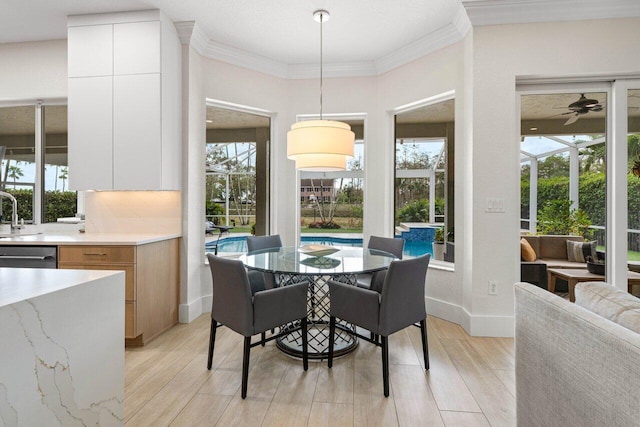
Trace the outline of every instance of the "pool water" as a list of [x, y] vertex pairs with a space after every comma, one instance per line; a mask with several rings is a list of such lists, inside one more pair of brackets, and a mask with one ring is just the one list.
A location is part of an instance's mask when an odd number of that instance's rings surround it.
[[[362, 238], [356, 238], [326, 237], [320, 236], [301, 236], [301, 244], [320, 244], [330, 246], [362, 247]], [[246, 240], [246, 236], [233, 236], [222, 238], [218, 243], [218, 253], [241, 253], [247, 251]], [[428, 253], [433, 254], [432, 242], [405, 242], [403, 254], [406, 256], [419, 256]], [[214, 253], [216, 241], [205, 244], [205, 252]]]

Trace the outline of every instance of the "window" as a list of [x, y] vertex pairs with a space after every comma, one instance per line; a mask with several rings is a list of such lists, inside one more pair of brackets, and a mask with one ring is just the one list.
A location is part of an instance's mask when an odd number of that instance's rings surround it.
[[[67, 147], [67, 107], [63, 105], [37, 105], [0, 107], [0, 145], [6, 148], [0, 171], [0, 188], [14, 195], [18, 201], [18, 215], [28, 223], [39, 223], [56, 222], [57, 218], [74, 216], [77, 210], [77, 195], [75, 191], [69, 191], [66, 182], [68, 172]], [[4, 199], [2, 205], [3, 218], [5, 222], [10, 218], [11, 206], [8, 200]]]
[[580, 235], [589, 240], [596, 240], [600, 251], [605, 253], [607, 224], [606, 219], [606, 121], [607, 93], [603, 92], [567, 93], [521, 95], [521, 101], [521, 211], [521, 227], [533, 234], [565, 234]]
[[340, 234], [346, 235], [362, 233], [364, 182], [364, 134], [364, 120], [360, 119], [352, 120], [337, 119], [349, 124], [356, 135], [353, 159], [348, 160], [346, 171], [328, 172], [320, 172], [300, 171], [300, 187], [307, 190], [300, 194], [301, 198], [300, 213], [300, 225], [301, 235], [307, 239], [311, 237], [305, 235], [316, 233], [324, 229], [331, 229], [331, 235]]
[[269, 202], [268, 160], [270, 133], [270, 117], [220, 107], [208, 104], [207, 108], [206, 131], [206, 187], [205, 202], [206, 206], [205, 219], [216, 224], [234, 226], [233, 232], [250, 233], [255, 226], [255, 235], [269, 234], [268, 212]]
[[[640, 211], [640, 89], [633, 89], [627, 91], [628, 113], [627, 160], [628, 164], [627, 191], [627, 261], [629, 268], [635, 271], [640, 271], [640, 215], [638, 214]], [[632, 290], [635, 295], [640, 295], [640, 286], [636, 286]]]
[[[405, 238], [405, 253], [416, 256], [431, 252], [436, 260], [454, 262], [454, 183], [453, 156], [455, 140], [455, 100], [450, 99], [439, 102], [431, 103], [395, 115], [395, 166], [394, 211], [396, 234]], [[439, 237], [447, 240], [446, 245]]]

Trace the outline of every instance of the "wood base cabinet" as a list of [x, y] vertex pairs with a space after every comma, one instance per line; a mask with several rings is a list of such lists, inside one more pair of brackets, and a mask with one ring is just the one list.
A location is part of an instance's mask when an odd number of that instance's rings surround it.
[[106, 245], [102, 246], [72, 245], [60, 245], [58, 253], [58, 268], [63, 269], [108, 270], [125, 270], [125, 335], [126, 345], [143, 345], [171, 327], [178, 323], [179, 279], [179, 238], [140, 245], [130, 246]]

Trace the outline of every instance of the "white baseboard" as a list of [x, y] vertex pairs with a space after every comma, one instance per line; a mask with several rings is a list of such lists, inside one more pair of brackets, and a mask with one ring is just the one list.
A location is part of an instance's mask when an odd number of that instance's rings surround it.
[[[428, 314], [453, 323], [459, 324], [472, 336], [501, 337], [513, 337], [515, 329], [515, 320], [513, 316], [500, 316], [472, 315], [466, 311], [463, 307], [444, 301], [432, 298], [426, 297], [425, 302]], [[208, 295], [191, 302], [190, 304], [180, 304], [179, 309], [179, 323], [189, 323], [196, 319], [204, 313], [210, 312], [212, 300], [212, 296]]]
[[189, 323], [201, 316], [204, 313], [210, 312], [211, 308], [212, 300], [212, 296], [208, 295], [191, 302], [190, 304], [179, 304], [179, 323]]
[[428, 314], [453, 323], [460, 324], [463, 316], [462, 310], [460, 306], [444, 301], [428, 297], [425, 297], [426, 310]]
[[515, 327], [515, 320], [513, 316], [500, 316], [472, 315], [466, 311], [463, 307], [444, 301], [432, 298], [426, 297], [425, 301], [428, 314], [460, 325], [470, 336], [499, 337], [514, 337]]
[[471, 336], [494, 337], [514, 337], [515, 333], [515, 316], [509, 316], [475, 315], [470, 314], [462, 307], [463, 317], [462, 321], [460, 324]]

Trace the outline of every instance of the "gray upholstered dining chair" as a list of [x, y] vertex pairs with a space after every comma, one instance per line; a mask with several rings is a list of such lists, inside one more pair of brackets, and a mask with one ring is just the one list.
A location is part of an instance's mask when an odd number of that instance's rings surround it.
[[[279, 248], [283, 247], [280, 235], [257, 236], [247, 236], [246, 240], [248, 253], [266, 250], [275, 248]], [[249, 274], [251, 283], [259, 284], [261, 279], [265, 289], [270, 289], [278, 286], [275, 276], [271, 273], [264, 273], [256, 271], [250, 271]]]
[[273, 248], [282, 248], [282, 242], [279, 234], [274, 235], [260, 236], [247, 236], [246, 240], [248, 252]]
[[[207, 369], [211, 370], [217, 327], [225, 326], [244, 336], [244, 350], [242, 374], [242, 388], [241, 395], [244, 400], [247, 394], [250, 348], [264, 343], [264, 338], [252, 344], [251, 337], [289, 322], [299, 321], [299, 327], [287, 330], [287, 334], [300, 328], [302, 337], [303, 363], [304, 370], [308, 370], [307, 315], [307, 301], [308, 283], [304, 282], [283, 287], [256, 292], [252, 292], [247, 274], [242, 262], [238, 260], [222, 258], [209, 253], [208, 258], [213, 281], [213, 298], [211, 314], [211, 325]], [[265, 340], [270, 341], [283, 335], [282, 332]]]
[[[334, 349], [335, 328], [338, 328], [382, 348], [383, 385], [385, 398], [389, 396], [389, 379], [388, 336], [418, 322], [421, 330], [422, 345], [425, 369], [429, 369], [428, 347], [427, 340], [425, 299], [425, 282], [430, 254], [405, 260], [392, 261], [383, 283], [381, 293], [329, 280], [330, 304], [330, 324], [328, 366], [332, 368]], [[370, 331], [381, 338], [380, 343], [336, 323], [336, 317]]]
[[[402, 259], [403, 255], [405, 240], [401, 238], [388, 238], [376, 236], [370, 236], [367, 249], [379, 250], [393, 254], [399, 259]], [[386, 269], [378, 272], [357, 275], [357, 285], [362, 288], [374, 290], [380, 292], [386, 273]]]

